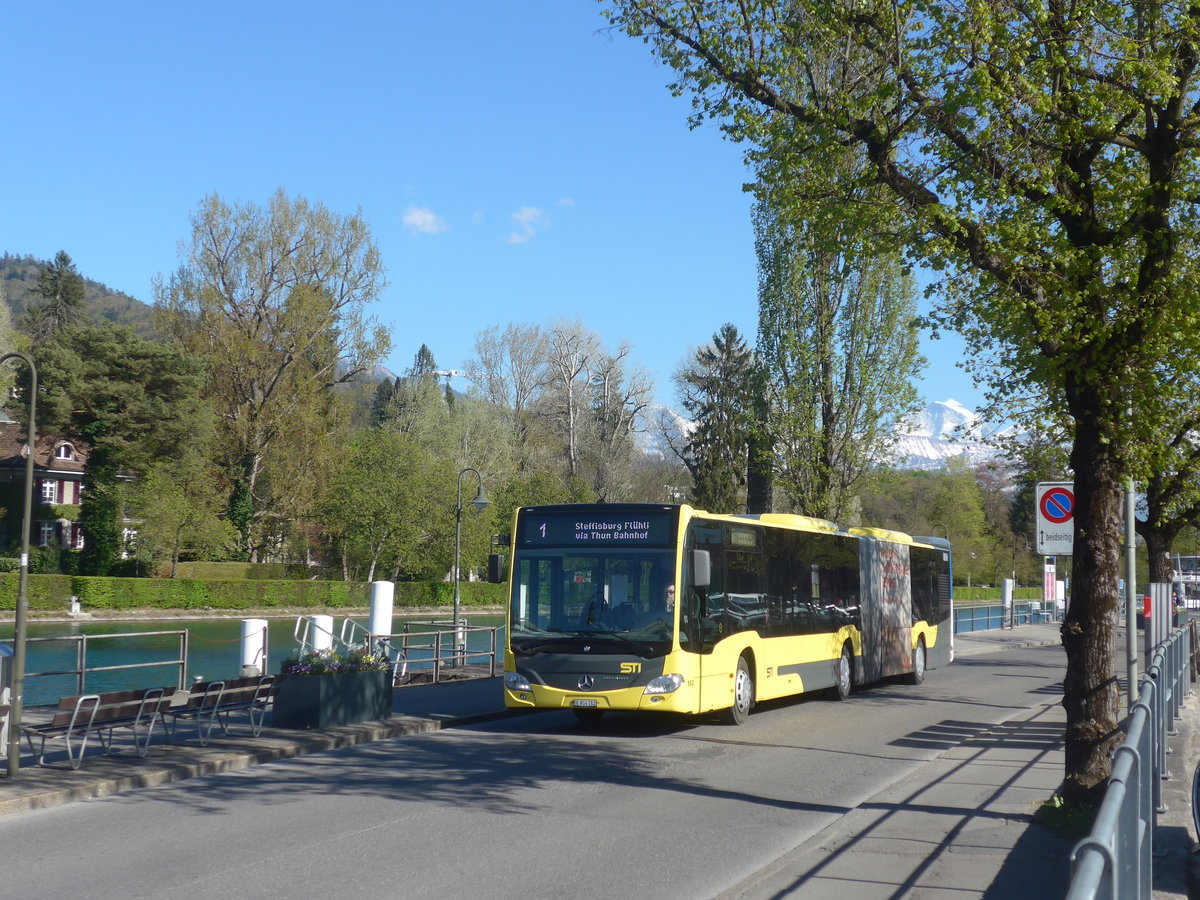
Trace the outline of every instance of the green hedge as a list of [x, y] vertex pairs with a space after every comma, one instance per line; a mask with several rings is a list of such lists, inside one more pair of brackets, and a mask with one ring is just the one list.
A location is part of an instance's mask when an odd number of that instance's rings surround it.
[[[955, 602], [1000, 602], [1002, 598], [1002, 588], [997, 587], [991, 588], [956, 586], [953, 591]], [[1043, 587], [1017, 587], [1014, 591], [1014, 600], [1041, 600], [1043, 596]]]
[[[370, 606], [370, 589], [368, 584], [324, 581], [269, 581], [257, 580], [211, 581], [192, 579], [152, 579], [51, 575], [29, 575], [27, 593], [30, 610], [61, 610], [68, 607], [72, 595], [79, 597], [85, 610], [164, 609], [219, 610], [290, 608], [337, 608]], [[395, 607], [447, 607], [453, 604], [453, 584], [415, 582], [395, 584]], [[503, 606], [506, 598], [506, 586], [475, 582], [461, 584], [461, 599], [464, 606]], [[18, 574], [0, 574], [0, 609], [15, 610], [19, 583]]]
[[[27, 594], [28, 608], [32, 610], [63, 610], [68, 607], [72, 592], [71, 587], [72, 577], [61, 575], [41, 575], [29, 574], [27, 582]], [[0, 573], [0, 609], [15, 610], [20, 577], [18, 573]]]
[[[313, 573], [304, 566], [283, 564], [236, 562], [193, 562], [187, 561], [177, 563], [175, 578], [211, 581], [251, 580], [307, 580]], [[170, 574], [168, 565], [167, 571], [158, 573], [164, 577]]]

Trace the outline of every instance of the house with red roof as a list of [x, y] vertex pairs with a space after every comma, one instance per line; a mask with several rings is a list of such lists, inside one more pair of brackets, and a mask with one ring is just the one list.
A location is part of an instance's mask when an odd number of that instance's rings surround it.
[[[34, 456], [33, 515], [30, 532], [30, 545], [36, 547], [54, 546], [74, 550], [82, 548], [83, 538], [78, 520], [83, 478], [88, 456], [88, 446], [52, 435], [38, 435]], [[23, 489], [29, 448], [25, 429], [0, 410], [0, 491], [9, 501], [9, 513], [0, 519], [0, 550], [13, 544], [19, 539], [23, 499]], [[10, 501], [14, 497], [20, 498], [15, 504]]]

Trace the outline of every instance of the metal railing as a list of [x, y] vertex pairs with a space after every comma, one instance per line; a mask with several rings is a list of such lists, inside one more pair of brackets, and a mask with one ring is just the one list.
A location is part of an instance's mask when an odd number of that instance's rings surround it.
[[[25, 679], [36, 678], [74, 676], [76, 680], [76, 694], [86, 693], [87, 675], [96, 673], [159, 667], [178, 667], [177, 688], [182, 688], [185, 684], [189, 639], [188, 630], [176, 630], [111, 634], [82, 634], [59, 637], [27, 638], [27, 644], [76, 643], [74, 668], [42, 672], [25, 672]], [[164, 636], [176, 636], [179, 640], [178, 656], [174, 659], [152, 660], [111, 665], [88, 665], [88, 649], [94, 642], [124, 639], [139, 639]]]
[[955, 634], [998, 629], [1020, 625], [1061, 620], [1062, 613], [1054, 603], [1049, 604], [1033, 600], [1014, 601], [1011, 611], [1001, 603], [991, 604], [954, 606], [954, 630]]
[[[346, 618], [337, 632], [328, 630], [312, 616], [298, 616], [294, 632], [299, 652], [303, 653], [313, 648], [315, 629], [328, 636], [328, 642], [338, 651], [370, 646], [374, 652], [387, 657], [390, 663], [394, 682], [411, 675], [430, 672], [434, 683], [442, 682], [448, 670], [460, 673], [465, 666], [484, 668], [494, 678], [498, 673], [499, 633], [505, 626], [470, 626], [467, 619], [461, 618], [456, 632], [452, 621], [405, 622], [401, 632], [389, 635], [373, 635], [360, 622]], [[486, 634], [486, 647], [471, 649], [469, 645], [471, 634]]]
[[[463, 619], [456, 632], [451, 622], [406, 622], [401, 633], [374, 637], [393, 663], [393, 672], [396, 678], [429, 670], [434, 684], [445, 678], [446, 670], [457, 671], [467, 666], [485, 667], [492, 678], [498, 674], [499, 633], [504, 626], [469, 626]], [[483, 634], [487, 636], [487, 647], [474, 649], [469, 648], [470, 634]]]
[[1114, 753], [1112, 773], [1090, 834], [1076, 844], [1071, 854], [1072, 876], [1068, 900], [1090, 900], [1096, 898], [1151, 900], [1154, 840], [1158, 814], [1166, 811], [1162, 802], [1162, 782], [1173, 775], [1167, 768], [1167, 737], [1175, 734], [1174, 727], [1194, 669], [1192, 627], [1180, 628], [1155, 647], [1147, 673], [1130, 716], [1126, 739]]
[[[347, 649], [355, 645], [325, 626], [323, 622], [317, 621], [318, 616], [310, 615], [299, 615], [296, 620], [293, 634], [299, 653], [303, 654], [315, 649], [316, 645], [315, 634], [320, 633], [328, 636], [328, 642], [323, 640], [318, 643], [327, 644], [336, 648]], [[345, 623], [342, 630], [344, 635], [345, 629]]]

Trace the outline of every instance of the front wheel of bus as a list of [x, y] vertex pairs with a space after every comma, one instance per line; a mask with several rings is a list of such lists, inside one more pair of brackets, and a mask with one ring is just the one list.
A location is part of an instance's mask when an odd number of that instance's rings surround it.
[[852, 689], [852, 654], [850, 644], [844, 644], [837, 665], [835, 676], [835, 682], [834, 691], [836, 699], [840, 701], [848, 699]]
[[746, 720], [753, 704], [754, 692], [754, 685], [749, 666], [745, 656], [739, 658], [734, 680], [734, 697], [733, 704], [727, 712], [727, 718], [732, 725], [742, 725]]
[[927, 662], [924, 638], [920, 638], [913, 653], [913, 668], [908, 677], [909, 684], [920, 685], [924, 680]]

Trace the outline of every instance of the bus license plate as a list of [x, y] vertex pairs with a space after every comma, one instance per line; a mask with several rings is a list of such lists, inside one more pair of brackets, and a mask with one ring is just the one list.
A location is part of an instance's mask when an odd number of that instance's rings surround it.
[[573, 699], [571, 702], [571, 706], [577, 708], [594, 708], [598, 706], [598, 699]]

